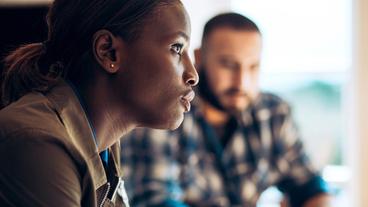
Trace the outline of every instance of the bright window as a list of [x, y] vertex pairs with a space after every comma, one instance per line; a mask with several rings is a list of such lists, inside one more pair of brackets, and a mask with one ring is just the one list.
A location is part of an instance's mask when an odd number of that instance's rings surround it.
[[261, 28], [264, 38], [264, 54], [263, 71], [267, 73], [294, 72], [332, 72], [345, 71], [350, 68], [351, 64], [351, 0], [242, 0], [232, 0], [232, 9], [245, 15], [253, 19]]

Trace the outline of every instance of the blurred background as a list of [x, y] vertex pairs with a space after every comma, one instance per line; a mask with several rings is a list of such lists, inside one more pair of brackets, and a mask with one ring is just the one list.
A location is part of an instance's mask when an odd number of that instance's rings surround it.
[[[262, 90], [274, 92], [290, 102], [293, 108], [294, 116], [302, 135], [307, 150], [316, 167], [321, 170], [323, 176], [331, 185], [336, 196], [335, 207], [368, 206], [367, 190], [368, 180], [364, 175], [368, 173], [368, 151], [364, 149], [368, 144], [368, 66], [368, 0], [206, 0], [183, 0], [191, 18], [192, 24], [192, 33], [191, 50], [199, 47], [203, 26], [208, 19], [219, 13], [229, 11], [235, 11], [251, 18], [258, 24], [263, 34], [264, 42], [261, 79]], [[45, 39], [47, 35], [45, 17], [47, 6], [52, 0], [0, 0], [0, 22], [2, 30], [0, 34], [0, 57], [2, 58], [11, 50], [20, 44], [39, 42]], [[273, 207], [278, 205], [281, 195], [276, 189], [271, 188], [262, 195], [259, 207]], [[0, 63], [0, 72], [3, 67]]]

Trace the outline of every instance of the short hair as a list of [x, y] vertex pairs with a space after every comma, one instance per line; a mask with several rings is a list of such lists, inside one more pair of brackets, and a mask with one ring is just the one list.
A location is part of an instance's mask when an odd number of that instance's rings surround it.
[[219, 28], [223, 28], [225, 27], [237, 30], [241, 30], [261, 33], [257, 25], [250, 19], [240, 14], [232, 12], [228, 12], [230, 13], [224, 13], [217, 15], [209, 20], [205, 25], [202, 37], [202, 43], [205, 43], [204, 42], [213, 31]]

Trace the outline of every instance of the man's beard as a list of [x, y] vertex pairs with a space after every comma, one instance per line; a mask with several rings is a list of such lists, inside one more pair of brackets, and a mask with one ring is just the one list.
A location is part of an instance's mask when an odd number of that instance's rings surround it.
[[206, 71], [208, 71], [203, 67], [205, 66], [200, 66], [199, 70], [199, 74], [200, 80], [198, 84], [198, 90], [200, 97], [206, 101], [206, 102], [214, 107], [219, 110], [225, 112], [227, 112], [226, 108], [223, 106], [218, 98], [214, 93], [208, 82], [207, 77]]
[[[200, 97], [206, 101], [206, 102], [214, 107], [219, 110], [230, 114], [236, 114], [242, 111], [242, 109], [235, 108], [231, 108], [224, 106], [221, 102], [219, 97], [215, 94], [213, 89], [211, 87], [208, 80], [208, 71], [202, 64], [199, 69], [199, 74], [200, 80], [198, 86], [198, 90]], [[243, 92], [240, 92], [238, 89], [234, 88], [230, 88], [224, 92], [224, 95], [228, 95], [229, 96], [234, 95], [239, 93], [243, 93], [240, 95], [247, 97], [249, 101], [250, 99], [249, 95]]]
[[223, 112], [227, 112], [227, 110], [225, 106], [221, 104], [221, 103], [220, 99], [216, 96], [213, 90], [209, 84], [207, 76], [207, 71], [205, 67], [204, 66], [200, 66], [199, 70], [199, 74], [200, 80], [198, 84], [198, 90], [199, 94], [201, 97], [203, 99], [209, 104], [219, 110]]

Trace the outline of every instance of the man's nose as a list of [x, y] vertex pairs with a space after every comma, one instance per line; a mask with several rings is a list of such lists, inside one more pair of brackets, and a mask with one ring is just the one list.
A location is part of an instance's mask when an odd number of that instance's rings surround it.
[[251, 76], [250, 72], [247, 68], [243, 67], [244, 68], [238, 68], [234, 74], [233, 84], [238, 88], [242, 89], [246, 89], [251, 83]]

